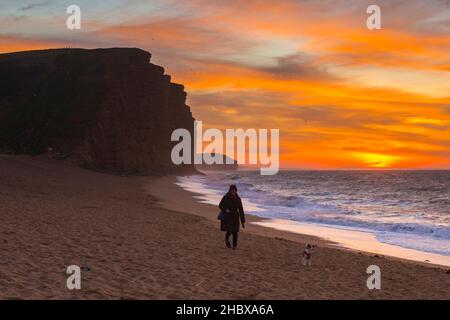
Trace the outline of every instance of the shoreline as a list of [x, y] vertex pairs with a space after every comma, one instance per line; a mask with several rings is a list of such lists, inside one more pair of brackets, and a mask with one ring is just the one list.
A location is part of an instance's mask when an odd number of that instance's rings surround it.
[[[381, 242], [376, 237], [374, 233], [367, 231], [352, 230], [332, 226], [309, 223], [305, 223], [283, 219], [273, 219], [260, 217], [251, 213], [246, 213], [246, 217], [248, 221], [246, 231], [264, 236], [277, 237], [301, 243], [307, 242], [312, 244], [330, 247], [331, 248], [339, 248], [364, 254], [371, 256], [382, 256], [388, 259], [395, 259], [411, 263], [416, 263], [424, 266], [444, 268], [450, 270], [450, 257], [438, 254], [402, 247]], [[218, 210], [217, 206], [207, 203], [202, 203], [196, 200], [204, 195], [200, 191], [192, 190], [187, 190], [178, 184], [177, 176], [166, 176], [152, 182], [154, 187], [148, 187], [152, 194], [155, 194], [162, 199], [165, 204], [165, 208], [192, 214], [191, 210], [185, 209], [194, 207], [195, 214], [204, 217], [213, 222], [217, 222], [214, 215]], [[171, 190], [170, 194], [176, 193], [176, 199], [183, 199], [182, 204], [171, 201], [167, 196], [168, 192], [161, 193], [157, 190], [171, 189], [170, 185], [179, 190]], [[255, 226], [249, 230], [248, 225]], [[192, 202], [188, 204], [185, 203], [190, 201]]]
[[[239, 236], [238, 251], [225, 248], [223, 232], [218, 231], [217, 210], [194, 201], [191, 194], [170, 183], [175, 177], [154, 177], [118, 176], [86, 170], [45, 156], [39, 157], [0, 155], [0, 222], [0, 247], [2, 254], [0, 265], [0, 299], [204, 299], [208, 300], [329, 299], [450, 299], [450, 273], [445, 269], [402, 260], [375, 256], [336, 247], [331, 243], [318, 238], [275, 230], [249, 223]], [[80, 290], [68, 290], [66, 268], [71, 265], [83, 267]], [[369, 265], [378, 265], [381, 270], [381, 290], [369, 290], [366, 285], [368, 277], [366, 270]], [[311, 267], [304, 267], [301, 263], [304, 242], [317, 244]], [[248, 222], [262, 221], [248, 215]], [[175, 205], [183, 210], [174, 210]]]
[[[149, 183], [145, 185], [145, 191], [161, 200], [159, 205], [166, 209], [185, 213], [191, 215], [199, 216], [206, 219], [209, 225], [218, 230], [219, 223], [217, 219], [218, 208], [211, 204], [202, 203], [195, 200], [193, 197], [199, 194], [185, 190], [181, 187], [175, 184], [178, 176], [165, 176], [156, 178]], [[332, 246], [333, 242], [315, 236], [289, 232], [274, 229], [261, 226], [257, 224], [269, 220], [252, 214], [246, 213], [246, 229], [241, 229], [241, 233], [245, 233], [254, 234], [271, 238], [280, 238], [300, 243], [308, 242], [315, 245], [319, 244], [323, 245]]]
[[381, 255], [387, 258], [395, 259], [399, 259], [410, 262], [418, 263], [425, 266], [440, 267], [450, 270], [450, 257], [442, 255], [403, 247], [382, 242], [377, 239], [375, 233], [371, 232], [352, 230], [331, 226], [298, 222], [294, 221], [278, 219], [269, 219], [269, 221], [257, 222], [261, 226], [272, 228], [289, 232], [300, 233], [310, 235], [315, 235], [322, 239], [331, 241], [337, 244], [338, 247], [374, 255]]

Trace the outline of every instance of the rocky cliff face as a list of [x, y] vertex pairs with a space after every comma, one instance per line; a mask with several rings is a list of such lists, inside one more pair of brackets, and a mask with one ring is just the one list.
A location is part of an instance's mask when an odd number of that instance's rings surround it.
[[187, 128], [192, 134], [194, 121], [189, 107], [185, 104], [186, 94], [182, 85], [172, 83], [162, 67], [150, 63], [150, 53], [139, 49], [115, 48], [90, 50], [80, 49], [61, 49], [0, 54], [0, 150], [25, 154], [37, 154], [51, 150], [61, 157], [69, 157], [78, 164], [89, 168], [128, 173], [161, 174], [196, 170], [190, 165], [175, 166], [169, 157], [173, 144], [170, 140], [171, 132], [177, 128]]

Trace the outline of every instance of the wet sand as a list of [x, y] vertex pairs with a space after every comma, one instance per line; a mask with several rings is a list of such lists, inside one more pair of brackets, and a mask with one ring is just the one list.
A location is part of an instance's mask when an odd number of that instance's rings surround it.
[[[174, 185], [173, 178], [139, 177], [121, 177], [86, 170], [42, 157], [35, 158], [1, 155], [0, 160], [0, 244], [1, 248], [0, 271], [0, 299], [284, 299], [450, 299], [450, 276], [445, 268], [421, 265], [413, 262], [360, 253], [334, 247], [319, 238], [270, 229], [249, 223], [247, 228], [240, 233], [239, 249], [235, 251], [225, 248], [222, 233], [218, 231], [217, 211], [206, 205], [195, 203], [191, 194]], [[73, 264], [88, 267], [89, 271], [82, 271], [81, 290], [68, 290], [66, 286], [66, 267]], [[373, 264], [380, 266], [382, 275], [381, 290], [368, 290], [366, 268]], [[305, 241], [318, 244], [311, 267], [301, 266], [301, 255]], [[249, 222], [259, 220], [249, 216]]]

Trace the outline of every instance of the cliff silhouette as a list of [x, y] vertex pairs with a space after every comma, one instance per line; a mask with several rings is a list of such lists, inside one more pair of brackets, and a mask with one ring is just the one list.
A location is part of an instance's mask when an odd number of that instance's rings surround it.
[[[234, 171], [238, 170], [238, 165], [237, 160], [234, 159], [227, 156], [226, 155], [212, 152], [212, 153], [208, 155], [215, 156], [219, 156], [222, 160], [222, 164], [205, 164], [207, 163], [199, 164], [195, 165], [195, 168], [199, 171]], [[203, 153], [202, 158], [204, 155]], [[227, 163], [230, 162], [230, 164]]]
[[109, 49], [56, 49], [0, 54], [0, 152], [35, 155], [50, 151], [58, 158], [69, 158], [77, 164], [87, 168], [117, 172], [147, 174], [160, 174], [195, 171], [193, 165], [174, 165], [170, 158], [170, 151], [175, 143], [170, 141], [171, 132], [177, 128], [185, 128], [192, 133], [194, 120], [189, 107], [185, 104], [186, 94], [182, 85], [173, 83], [162, 67], [150, 63], [151, 53], [135, 48], [113, 48]]

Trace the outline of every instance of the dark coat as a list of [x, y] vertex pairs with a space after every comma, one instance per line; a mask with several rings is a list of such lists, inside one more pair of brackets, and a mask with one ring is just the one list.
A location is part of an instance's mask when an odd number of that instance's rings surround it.
[[240, 222], [245, 224], [245, 217], [241, 199], [238, 195], [234, 197], [227, 193], [222, 199], [219, 205], [220, 210], [224, 211], [224, 216], [221, 223], [220, 227], [221, 231], [235, 232], [239, 232]]

